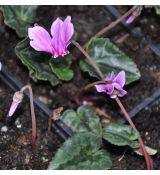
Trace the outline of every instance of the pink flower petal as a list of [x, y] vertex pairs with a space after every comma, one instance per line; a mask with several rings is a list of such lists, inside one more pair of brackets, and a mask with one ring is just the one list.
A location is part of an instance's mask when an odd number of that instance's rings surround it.
[[106, 92], [106, 85], [95, 85], [97, 91], [101, 93], [102, 92]]
[[109, 96], [113, 99], [117, 97], [117, 95], [113, 94]]
[[74, 28], [72, 23], [71, 22], [71, 18], [69, 15], [64, 21], [62, 28], [63, 28], [62, 33], [62, 40], [67, 44], [71, 38], [74, 32]]
[[125, 85], [125, 71], [121, 71], [121, 73], [120, 71], [116, 77], [115, 77], [113, 81], [117, 83], [122, 87]]
[[114, 86], [111, 84], [107, 84], [109, 85], [95, 85], [97, 91], [100, 92], [104, 92], [108, 94], [109, 95], [111, 95], [112, 94], [114, 90]]
[[118, 96], [121, 97], [122, 97], [127, 94], [127, 93], [128, 92], [123, 89], [122, 88], [119, 92]]
[[63, 21], [59, 18], [58, 18], [52, 23], [50, 31], [53, 38], [54, 37], [56, 36], [54, 35], [59, 35], [59, 37], [62, 29]]
[[31, 47], [38, 51], [42, 51], [50, 53], [52, 53], [51, 38], [49, 34], [44, 28], [39, 26], [34, 26], [36, 27], [30, 28], [28, 30], [28, 35], [31, 41], [30, 42]]
[[106, 86], [106, 90], [108, 95], [111, 95], [113, 93], [114, 89], [114, 88], [113, 84], [109, 84], [107, 85]]
[[122, 87], [117, 83], [113, 83], [113, 87], [114, 86], [116, 90], [118, 90], [119, 93], [118, 94], [119, 97], [122, 97], [127, 94], [127, 91], [124, 90], [123, 87]]
[[17, 108], [20, 102], [18, 101], [13, 100], [11, 104], [10, 109], [8, 115], [10, 117], [13, 115]]
[[130, 15], [126, 22], [128, 24], [132, 23], [135, 19], [136, 17], [132, 15], [131, 17]]
[[53, 38], [52, 39], [52, 45], [54, 49], [54, 58], [58, 57], [59, 56], [64, 56], [66, 53], [66, 45], [64, 41], [62, 40], [62, 36], [63, 26], [62, 28], [63, 23], [61, 19], [57, 18], [58, 19], [54, 22], [53, 23], [51, 27], [51, 33]]
[[111, 75], [105, 78], [105, 81], [113, 81], [116, 76], [113, 71], [112, 71]]
[[115, 89], [120, 90], [122, 89], [121, 85], [120, 85], [116, 82], [112, 83], [112, 85], [113, 85]]

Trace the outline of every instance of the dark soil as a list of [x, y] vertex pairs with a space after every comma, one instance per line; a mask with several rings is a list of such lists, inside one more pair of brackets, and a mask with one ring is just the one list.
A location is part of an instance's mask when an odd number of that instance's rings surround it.
[[[39, 115], [40, 112], [37, 109], [38, 131], [38, 135], [37, 148], [35, 152], [32, 152], [30, 140], [31, 132], [31, 126], [30, 111], [28, 103], [24, 103], [15, 116], [15, 120], [21, 122], [21, 128], [17, 128], [14, 121], [7, 122], [5, 117], [12, 97], [13, 92], [6, 87], [0, 81], [0, 128], [7, 125], [8, 131], [0, 133], [0, 169], [46, 169], [49, 162], [54, 153], [61, 143], [54, 134], [48, 135], [47, 128], [48, 119]], [[81, 72], [78, 65], [77, 61], [75, 60], [72, 66], [75, 74], [74, 78], [71, 82], [66, 82], [56, 87], [52, 87], [48, 82], [40, 82], [36, 83], [31, 80], [28, 75], [28, 71], [17, 58], [14, 52], [14, 47], [20, 40], [15, 33], [15, 32], [7, 27], [1, 26], [0, 31], [1, 44], [0, 45], [0, 61], [6, 65], [16, 77], [25, 83], [30, 82], [33, 89], [34, 95], [52, 109], [63, 105], [66, 108], [75, 108], [76, 106], [71, 99], [78, 94], [79, 89], [91, 81], [88, 75]], [[142, 41], [130, 36], [121, 43], [117, 44], [122, 50], [136, 62], [141, 73], [141, 79], [127, 87], [128, 94], [122, 101], [128, 110], [131, 110], [134, 106], [136, 104], [153, 92], [160, 84], [160, 59], [146, 46], [142, 44]], [[40, 6], [37, 12], [38, 12], [37, 17], [35, 22], [48, 28], [49, 28], [51, 23], [57, 16], [64, 17], [71, 14], [75, 29], [78, 33], [78, 41], [83, 45], [87, 40], [104, 26], [105, 26], [111, 22], [110, 14], [103, 11], [102, 6]], [[160, 169], [159, 165], [160, 155], [160, 139], [158, 135], [160, 123], [160, 107], [159, 102], [156, 103], [152, 107], [148, 107], [137, 116], [134, 120], [137, 127], [141, 133], [146, 144], [158, 150], [158, 154], [153, 157], [154, 165], [155, 169]], [[136, 155], [133, 151], [127, 150], [122, 161], [117, 161], [123, 154], [126, 148], [119, 148], [111, 146], [108, 149], [110, 150], [113, 161], [113, 165], [112, 169], [146, 169], [144, 158]], [[145, 34], [150, 36], [153, 39], [158, 38], [157, 28], [160, 28], [159, 22], [153, 11], [146, 11], [147, 16], [143, 15], [137, 20], [136, 24], [144, 33], [143, 22], [145, 20]], [[115, 102], [103, 95], [99, 95], [99, 100], [93, 104], [104, 110], [115, 121], [119, 115], [119, 110]], [[106, 35], [114, 42], [115, 42], [127, 33], [121, 26], [118, 26]], [[156, 30], [151, 32], [150, 25], [154, 26]], [[92, 96], [97, 94], [93, 92]], [[77, 56], [78, 53], [74, 51]]]
[[31, 121], [29, 101], [26, 100], [26, 103], [21, 104], [21, 107], [17, 111], [12, 118], [7, 117], [8, 110], [11, 102], [12, 98], [13, 91], [9, 89], [0, 81], [1, 86], [0, 87], [0, 129], [1, 127], [0, 136], [0, 169], [46, 169], [49, 161], [52, 157], [55, 152], [62, 142], [56, 134], [52, 133], [53, 134], [47, 132], [48, 122], [47, 117], [43, 116], [40, 111], [36, 109], [37, 125], [37, 134], [36, 149], [32, 151], [31, 138]]

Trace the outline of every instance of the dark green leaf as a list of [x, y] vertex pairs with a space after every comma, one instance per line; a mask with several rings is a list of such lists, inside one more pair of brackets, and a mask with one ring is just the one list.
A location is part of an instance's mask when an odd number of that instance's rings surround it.
[[62, 118], [61, 119], [70, 127], [71, 127], [73, 131], [77, 133], [82, 132], [87, 132], [91, 131], [95, 134], [101, 137], [102, 131], [101, 125], [99, 119], [99, 118], [96, 114], [94, 110], [90, 108], [85, 106], [82, 106], [78, 108], [77, 112], [76, 112], [73, 110], [67, 110], [62, 114]]
[[[128, 84], [140, 78], [140, 73], [135, 63], [124, 53], [115, 45], [108, 39], [104, 38], [93, 38], [89, 43], [87, 47], [87, 51], [97, 64], [105, 76], [108, 76], [113, 70], [115, 73], [119, 73], [122, 69], [123, 70], [126, 72], [126, 84]], [[88, 72], [90, 76], [97, 77], [99, 80], [100, 78], [94, 70], [88, 63], [86, 60], [80, 62], [80, 66], [83, 71]]]
[[67, 169], [78, 170], [83, 169], [87, 170], [102, 169], [108, 169], [110, 168], [112, 163], [110, 158], [108, 154], [105, 150], [99, 150], [101, 143], [101, 138], [96, 136], [91, 133], [80, 133], [73, 136], [74, 137], [68, 139], [58, 151], [55, 155], [55, 156], [50, 163], [48, 169], [53, 169], [51, 170], [60, 169]]
[[139, 133], [138, 132], [133, 130], [130, 126], [126, 125], [113, 124], [109, 124], [103, 128], [103, 132], [102, 134], [104, 139], [111, 143], [112, 144], [119, 146], [125, 146], [127, 145], [131, 147], [132, 148], [137, 148], [138, 146], [137, 142], [134, 140], [138, 139], [139, 135]]
[[49, 65], [49, 60], [51, 56], [47, 54], [41, 53], [43, 52], [38, 52], [32, 49], [29, 44], [29, 39], [27, 38], [25, 39], [16, 45], [15, 52], [18, 57], [22, 62], [22, 63], [28, 67], [30, 75], [35, 81], [40, 80], [50, 81], [50, 83], [54, 86], [60, 83], [59, 79], [54, 75]]
[[64, 57], [59, 58], [55, 59], [51, 59], [50, 62], [50, 66], [52, 70], [57, 76], [59, 79], [68, 81], [69, 79], [70, 81], [73, 77], [73, 72], [70, 68], [70, 67], [72, 60], [72, 55], [70, 54], [68, 55], [67, 55]]
[[2, 8], [5, 20], [4, 19], [5, 24], [14, 29], [19, 36], [22, 37], [26, 37], [27, 35], [27, 31], [28, 29], [34, 21], [35, 15], [36, 17], [36, 12], [37, 6], [29, 5], [5, 5], [7, 6], [2, 6]]

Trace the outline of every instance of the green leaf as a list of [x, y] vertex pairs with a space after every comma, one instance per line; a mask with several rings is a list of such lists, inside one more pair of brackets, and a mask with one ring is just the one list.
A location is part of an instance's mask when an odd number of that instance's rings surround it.
[[67, 80], [71, 80], [73, 77], [73, 72], [70, 68], [70, 66], [72, 62], [72, 55], [70, 54], [68, 55], [64, 56], [66, 57], [62, 57], [55, 59], [51, 59], [50, 62], [50, 66], [52, 70], [57, 76], [59, 79], [69, 81]]
[[76, 112], [73, 110], [67, 110], [63, 113], [61, 118], [73, 131], [77, 133], [82, 132], [88, 132], [90, 131], [97, 135], [101, 137], [102, 133], [102, 130], [99, 118], [96, 114], [94, 110], [90, 108], [85, 106], [82, 106], [78, 108], [77, 112]]
[[112, 163], [110, 158], [108, 154], [105, 150], [99, 150], [101, 143], [101, 138], [96, 136], [91, 133], [79, 133], [68, 139], [58, 151], [55, 155], [55, 156], [50, 163], [48, 169], [53, 170], [59, 169], [63, 170], [64, 169], [81, 170], [108, 169], [110, 168]]
[[112, 144], [119, 146], [125, 146], [127, 145], [131, 147], [132, 148], [137, 148], [138, 146], [137, 142], [134, 140], [137, 140], [139, 136], [139, 133], [138, 132], [133, 130], [130, 126], [126, 125], [113, 124], [109, 124], [103, 128], [103, 138]]
[[38, 52], [32, 49], [29, 44], [29, 39], [27, 38], [22, 41], [18, 43], [15, 49], [15, 52], [18, 57], [22, 62], [25, 66], [26, 65], [29, 70], [30, 75], [33, 79], [34, 81], [41, 80], [48, 81], [54, 86], [55, 86], [60, 83], [60, 81], [53, 73], [49, 65], [49, 63], [50, 55], [42, 53], [43, 52]]
[[5, 24], [9, 26], [10, 27], [15, 30], [19, 37], [26, 37], [27, 35], [27, 31], [28, 29], [34, 21], [36, 14], [36, 10], [38, 6], [28, 5], [4, 5], [6, 6], [2, 6], [2, 8], [5, 20], [4, 19]]
[[[108, 39], [104, 38], [92, 38], [88, 45], [87, 46], [87, 51], [97, 64], [104, 75], [107, 76], [113, 71], [116, 73], [118, 73], [122, 70], [124, 70], [126, 73], [126, 84], [128, 84], [137, 80], [140, 78], [140, 73], [135, 63], [124, 53], [115, 45]], [[80, 62], [80, 66], [83, 71], [88, 72], [90, 76], [100, 79], [100, 78], [94, 70], [89, 64], [86, 60]]]

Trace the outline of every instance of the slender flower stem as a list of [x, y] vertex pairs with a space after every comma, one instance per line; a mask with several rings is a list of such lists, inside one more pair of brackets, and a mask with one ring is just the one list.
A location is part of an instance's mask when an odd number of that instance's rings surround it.
[[134, 6], [127, 12], [116, 20], [112, 22], [107, 26], [105, 27], [94, 35], [97, 37], [103, 36], [102, 35], [110, 30], [118, 24], [127, 17], [135, 11], [138, 7], [137, 5], [135, 6]]
[[91, 83], [87, 85], [83, 88], [83, 91], [87, 91], [94, 86], [100, 84], [110, 84], [110, 82], [102, 81], [97, 81], [92, 83]]
[[84, 93], [96, 85], [101, 84], [109, 84], [109, 82], [103, 81], [97, 81], [92, 83], [91, 83], [87, 85], [83, 88], [81, 89], [79, 94], [78, 97], [78, 102], [80, 100]]
[[72, 39], [72, 43], [85, 55], [88, 60], [90, 64], [95, 70], [97, 73], [101, 78], [102, 80], [104, 77], [104, 75], [103, 74], [95, 62], [90, 56], [83, 48], [84, 47], [80, 46], [80, 44], [73, 40]]
[[[146, 161], [147, 167], [150, 171], [151, 170], [153, 169], [153, 164], [152, 160], [150, 156], [147, 152], [145, 146], [141, 137], [140, 138], [139, 136], [138, 141], [140, 145], [144, 156]], [[129, 123], [133, 129], [137, 131], [136, 127], [132, 121], [130, 116], [129, 115], [121, 102], [117, 96], [116, 99], [115, 99], [117, 103], [122, 111], [126, 119]]]
[[[99, 37], [103, 35], [113, 28], [123, 20], [135, 11], [138, 7], [136, 4], [135, 6], [134, 6], [127, 12], [116, 20], [112, 22], [108, 25], [95, 34], [95, 37]], [[84, 45], [83, 47], [85, 48], [87, 44], [90, 40], [85, 44]]]
[[22, 87], [20, 91], [23, 93], [23, 90], [24, 92], [27, 88], [29, 90], [30, 102], [31, 115], [32, 119], [32, 144], [33, 150], [35, 148], [36, 134], [36, 120], [34, 107], [33, 98], [33, 94], [32, 89], [30, 85], [25, 85], [27, 86]]

